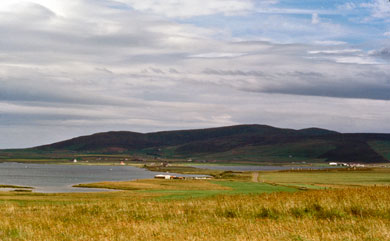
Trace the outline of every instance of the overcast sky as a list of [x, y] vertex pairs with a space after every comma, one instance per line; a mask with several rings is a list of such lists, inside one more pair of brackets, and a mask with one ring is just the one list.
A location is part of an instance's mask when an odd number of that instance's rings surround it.
[[351, 1], [325, 0], [105, 0], [0, 0], [0, 148], [28, 147], [55, 142], [77, 136], [112, 130], [125, 130], [142, 132], [213, 127], [240, 124], [263, 124], [296, 129], [316, 126], [344, 132], [390, 132], [390, 4], [388, 0]]

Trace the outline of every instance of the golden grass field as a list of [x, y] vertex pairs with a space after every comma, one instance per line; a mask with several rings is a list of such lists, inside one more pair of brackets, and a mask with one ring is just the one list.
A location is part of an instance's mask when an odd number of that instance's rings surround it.
[[105, 182], [89, 184], [84, 184], [76, 185], [75, 187], [98, 188], [116, 189], [123, 190], [226, 190], [230, 188], [221, 186], [205, 180], [167, 180], [145, 179], [143, 180], [128, 181], [116, 182]]
[[[0, 240], [390, 240], [390, 188], [383, 179], [387, 172], [375, 175], [371, 171], [367, 183], [361, 186], [354, 185], [346, 185], [324, 190], [308, 190], [304, 191], [276, 185], [239, 180], [208, 180], [181, 182], [177, 180], [140, 180], [132, 182], [104, 183], [96, 184], [92, 186], [106, 186], [128, 190], [112, 192], [73, 194], [48, 194], [0, 192]], [[303, 172], [274, 173], [260, 173], [259, 180], [268, 175], [269, 180], [281, 176], [292, 184], [302, 179]], [[319, 178], [311, 177], [310, 184], [329, 178], [325, 172], [319, 173]], [[382, 180], [380, 187], [372, 181], [375, 176]], [[360, 178], [365, 173], [353, 172], [355, 176]], [[336, 180], [330, 179], [329, 183], [335, 184]], [[189, 195], [203, 193], [209, 195]], [[172, 198], [165, 199], [167, 195]]]

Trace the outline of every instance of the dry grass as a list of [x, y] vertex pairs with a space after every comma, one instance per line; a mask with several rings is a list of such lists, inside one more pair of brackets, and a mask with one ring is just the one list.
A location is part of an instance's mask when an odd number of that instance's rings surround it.
[[361, 187], [354, 188], [286, 193], [275, 193], [260, 195], [247, 195], [219, 196], [210, 198], [161, 201], [149, 198], [147, 193], [140, 194], [130, 191], [93, 194], [59, 194], [55, 195], [31, 194], [2, 194], [0, 204], [0, 240], [195, 240], [390, 240], [390, 187]]
[[110, 189], [131, 190], [229, 190], [229, 188], [216, 184], [210, 182], [206, 180], [176, 180], [146, 179], [131, 181], [113, 182], [102, 182], [98, 183], [84, 184], [76, 185], [76, 187], [95, 188], [106, 188]]

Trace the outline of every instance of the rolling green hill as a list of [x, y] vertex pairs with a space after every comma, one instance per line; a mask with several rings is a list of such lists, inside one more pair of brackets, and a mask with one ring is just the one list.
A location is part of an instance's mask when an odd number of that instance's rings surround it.
[[277, 128], [264, 125], [240, 125], [234, 126], [193, 130], [171, 131], [148, 133], [140, 133], [123, 131], [99, 133], [88, 136], [79, 137], [49, 145], [36, 147], [28, 150], [42, 153], [68, 151], [80, 153], [116, 153], [143, 154], [151, 156], [166, 158], [188, 158], [204, 160], [223, 161], [277, 162], [321, 162], [328, 161], [374, 163], [383, 163], [388, 161], [390, 150], [390, 134], [348, 134], [317, 128], [311, 128], [299, 130]]

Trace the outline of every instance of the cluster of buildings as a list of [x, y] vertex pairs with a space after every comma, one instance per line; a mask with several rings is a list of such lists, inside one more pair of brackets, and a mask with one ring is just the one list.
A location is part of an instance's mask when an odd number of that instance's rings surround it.
[[341, 163], [335, 162], [331, 162], [330, 161], [329, 166], [336, 166], [351, 167], [365, 167], [365, 165], [364, 164], [354, 163]]
[[166, 180], [173, 179], [190, 180], [194, 179], [195, 180], [199, 180], [212, 179], [209, 177], [200, 177], [196, 176], [186, 177], [181, 177], [170, 175], [163, 174], [159, 174], [154, 176], [155, 179], [168, 179]]

